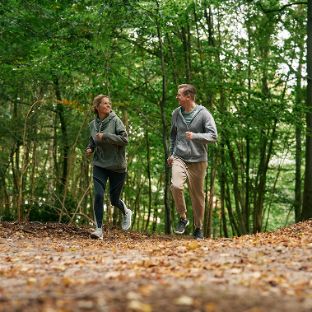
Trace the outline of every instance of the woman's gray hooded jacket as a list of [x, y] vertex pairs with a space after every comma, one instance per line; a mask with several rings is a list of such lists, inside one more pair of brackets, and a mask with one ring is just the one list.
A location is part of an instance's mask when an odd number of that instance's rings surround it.
[[[94, 152], [93, 161], [93, 165], [118, 172], [125, 172], [127, 169], [127, 165], [125, 153], [125, 147], [128, 143], [128, 136], [125, 127], [123, 123], [117, 115], [113, 112], [111, 112], [108, 117], [101, 121], [98, 117], [89, 123], [90, 132], [90, 136], [89, 143], [87, 148], [91, 148]], [[96, 133], [103, 132], [104, 136], [103, 140], [99, 141], [96, 138]]]

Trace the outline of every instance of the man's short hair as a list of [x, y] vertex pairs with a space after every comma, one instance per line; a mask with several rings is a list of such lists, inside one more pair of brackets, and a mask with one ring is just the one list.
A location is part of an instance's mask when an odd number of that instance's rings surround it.
[[195, 100], [196, 93], [196, 89], [193, 85], [189, 84], [182, 84], [178, 86], [178, 90], [179, 89], [183, 88], [183, 95], [186, 96], [190, 96], [192, 100]]

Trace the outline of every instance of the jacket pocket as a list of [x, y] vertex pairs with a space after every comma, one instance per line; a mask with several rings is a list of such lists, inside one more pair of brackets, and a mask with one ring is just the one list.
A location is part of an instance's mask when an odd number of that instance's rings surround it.
[[116, 166], [119, 168], [125, 168], [126, 166], [125, 152], [125, 148], [122, 146], [117, 146], [116, 144], [115, 148], [116, 148], [115, 156]]
[[178, 139], [176, 143], [175, 153], [180, 156], [183, 157], [183, 156], [186, 157], [190, 154], [190, 148], [188, 144], [185, 139]]

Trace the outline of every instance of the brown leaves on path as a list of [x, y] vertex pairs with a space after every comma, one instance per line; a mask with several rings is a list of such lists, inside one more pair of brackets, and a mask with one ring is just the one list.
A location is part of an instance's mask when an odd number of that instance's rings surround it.
[[0, 223], [0, 311], [139, 311], [143, 312], [158, 311], [247, 311], [251, 312], [272, 311], [312, 311], [312, 221], [301, 223], [270, 233], [251, 235], [230, 239], [208, 239], [197, 241], [185, 236], [150, 236], [133, 232], [122, 232], [116, 229], [106, 230], [103, 242], [89, 239], [89, 229], [72, 227], [68, 225], [31, 223], [27, 224]]

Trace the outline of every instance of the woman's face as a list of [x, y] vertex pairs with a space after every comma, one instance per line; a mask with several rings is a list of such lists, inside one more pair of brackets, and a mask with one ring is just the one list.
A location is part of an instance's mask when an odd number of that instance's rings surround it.
[[101, 101], [99, 105], [97, 107], [98, 114], [100, 117], [103, 116], [108, 116], [111, 111], [111, 105], [109, 99], [106, 97], [104, 97]]

